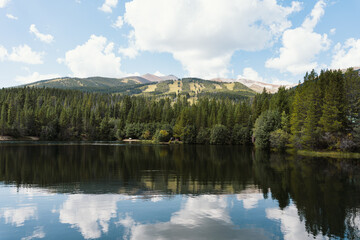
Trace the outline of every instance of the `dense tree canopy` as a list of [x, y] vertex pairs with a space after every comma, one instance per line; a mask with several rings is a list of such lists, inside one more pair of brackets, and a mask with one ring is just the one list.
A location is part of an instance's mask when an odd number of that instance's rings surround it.
[[306, 74], [303, 83], [291, 89], [280, 88], [274, 95], [264, 91], [252, 98], [240, 100], [225, 96], [207, 97], [200, 97], [191, 105], [186, 96], [162, 97], [154, 98], [123, 95], [43, 88], [16, 88], [0, 90], [0, 135], [8, 135], [16, 137], [27, 136], [37, 136], [44, 140], [111, 140], [131, 138], [161, 141], [178, 140], [192, 144], [247, 144], [253, 141], [258, 148], [276, 148], [283, 149], [288, 145], [301, 149], [335, 149], [347, 151], [359, 150], [360, 142], [360, 76], [350, 68], [346, 73], [340, 71], [322, 71], [319, 75], [314, 71]]
[[251, 105], [249, 100], [235, 101], [227, 99], [201, 98], [194, 104], [190, 104], [184, 96], [175, 99], [165, 98], [158, 99], [154, 98], [134, 97], [110, 94], [89, 93], [72, 90], [65, 90], [41, 88], [15, 88], [13, 89], [1, 89], [0, 94], [0, 135], [8, 135], [17, 137], [26, 136], [37, 136], [45, 140], [113, 140], [126, 138], [141, 139], [153, 139], [159, 141], [167, 141], [172, 138], [182, 140], [186, 143], [207, 143], [210, 138], [210, 131], [216, 124], [222, 124], [226, 130], [233, 129], [234, 125], [243, 127], [240, 134], [245, 134], [250, 142], [251, 120]]

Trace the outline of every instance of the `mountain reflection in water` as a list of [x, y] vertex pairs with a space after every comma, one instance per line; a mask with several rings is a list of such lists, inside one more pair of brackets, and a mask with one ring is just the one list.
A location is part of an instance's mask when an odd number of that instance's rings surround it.
[[104, 144], [0, 144], [0, 234], [4, 239], [21, 238], [80, 238], [90, 239], [99, 238], [150, 239], [331, 239], [360, 239], [360, 164], [354, 160], [338, 160], [303, 158], [280, 154], [270, 154], [243, 147], [221, 146], [186, 146], [182, 145], [168, 146]]

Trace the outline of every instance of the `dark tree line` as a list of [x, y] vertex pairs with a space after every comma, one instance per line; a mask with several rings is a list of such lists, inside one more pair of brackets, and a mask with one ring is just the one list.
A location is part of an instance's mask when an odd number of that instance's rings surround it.
[[358, 150], [360, 143], [360, 76], [350, 68], [345, 74], [340, 71], [322, 71], [319, 75], [313, 71], [305, 75], [303, 83], [291, 89], [280, 88], [276, 94], [271, 94], [264, 91], [252, 98], [241, 100], [222, 97], [201, 97], [193, 104], [189, 103], [186, 96], [169, 98], [152, 98], [129, 96], [117, 94], [86, 92], [45, 88], [17, 88], [0, 90], [0, 135], [8, 135], [16, 137], [27, 136], [37, 136], [44, 140], [112, 140], [130, 138], [165, 142], [171, 139], [177, 139], [190, 144], [247, 144], [253, 141], [258, 148], [272, 148], [283, 149], [289, 145], [301, 149], [338, 149], [348, 151]]
[[271, 95], [264, 93], [255, 97], [260, 100], [261, 104], [257, 104], [256, 112], [257, 119], [255, 123], [254, 133], [256, 145], [263, 148], [271, 147], [278, 148], [283, 148], [290, 144], [292, 146], [298, 149], [308, 149], [313, 150], [322, 149], [352, 151], [359, 150], [360, 144], [360, 78], [358, 73], [349, 68], [344, 74], [342, 71], [322, 71], [319, 75], [314, 71], [305, 75], [303, 83], [292, 89], [286, 90], [281, 87], [275, 95]]
[[0, 135], [8, 135], [16, 137], [27, 136], [37, 136], [44, 140], [113, 140], [127, 138], [167, 141], [171, 139], [180, 139], [186, 143], [192, 143], [237, 144], [250, 142], [252, 122], [250, 100], [234, 101], [227, 99], [201, 98], [194, 104], [190, 104], [185, 97], [176, 99], [164, 98], [160, 99], [140, 97], [134, 97], [112, 94], [89, 93], [72, 90], [66, 90], [43, 88], [15, 88], [11, 89], [1, 89], [0, 94]]

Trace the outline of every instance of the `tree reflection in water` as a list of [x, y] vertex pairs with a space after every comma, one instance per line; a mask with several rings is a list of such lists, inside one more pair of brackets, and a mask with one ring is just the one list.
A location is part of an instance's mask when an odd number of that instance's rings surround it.
[[[258, 200], [270, 197], [278, 201], [279, 209], [268, 209], [266, 213], [268, 218], [282, 221], [284, 215], [291, 216], [295, 213], [304, 224], [304, 231], [314, 236], [323, 236], [355, 239], [359, 237], [360, 211], [360, 163], [350, 160], [315, 159], [257, 151], [244, 147], [220, 146], [186, 146], [182, 145], [168, 146], [136, 145], [76, 144], [52, 144], [48, 145], [28, 144], [0, 144], [0, 181], [21, 186], [41, 187], [57, 193], [104, 194], [123, 194], [156, 200], [160, 197], [171, 198], [177, 194], [210, 195], [217, 199], [221, 199], [222, 194], [234, 194], [238, 200], [243, 201], [244, 208], [249, 209], [256, 207]], [[135, 234], [144, 231], [156, 231], [157, 225], [137, 225]], [[176, 223], [182, 213], [181, 210], [178, 215], [174, 215], [170, 224]], [[61, 221], [77, 225], [63, 215]], [[100, 230], [95, 229], [92, 236], [98, 236]], [[101, 224], [102, 231], [106, 231], [107, 227]], [[113, 211], [107, 218], [112, 218]], [[128, 222], [124, 216], [123, 223]]]

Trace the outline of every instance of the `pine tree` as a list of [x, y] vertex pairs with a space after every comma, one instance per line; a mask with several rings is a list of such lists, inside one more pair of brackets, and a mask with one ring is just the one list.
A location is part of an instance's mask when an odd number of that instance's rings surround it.
[[306, 115], [303, 128], [303, 133], [301, 139], [302, 145], [309, 149], [314, 149], [318, 147], [319, 143], [319, 127], [318, 125], [321, 114], [321, 110], [320, 103], [321, 101], [320, 96], [320, 92], [317, 83], [311, 83], [311, 86], [308, 91], [308, 97], [306, 101]]
[[329, 83], [325, 91], [324, 102], [322, 109], [322, 115], [320, 119], [320, 124], [324, 133], [328, 133], [332, 135], [338, 135], [344, 130], [345, 126], [346, 117], [345, 110], [345, 106], [346, 100], [344, 94], [344, 83], [342, 73], [339, 71], [334, 71], [330, 76]]

